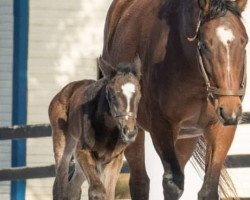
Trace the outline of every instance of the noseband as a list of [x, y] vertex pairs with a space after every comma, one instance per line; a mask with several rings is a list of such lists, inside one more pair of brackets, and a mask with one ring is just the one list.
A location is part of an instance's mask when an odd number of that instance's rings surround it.
[[136, 115], [132, 112], [120, 112], [118, 113], [114, 113], [113, 117], [117, 118], [126, 117], [132, 117], [136, 118]]
[[244, 96], [246, 88], [245, 89], [246, 79], [246, 57], [244, 63], [243, 76], [241, 84], [241, 89], [237, 90], [233, 89], [223, 89], [212, 86], [205, 68], [201, 53], [201, 42], [199, 36], [199, 32], [203, 17], [202, 16], [202, 12], [200, 12], [199, 19], [196, 29], [196, 33], [194, 37], [187, 37], [188, 41], [192, 42], [196, 39], [198, 39], [197, 51], [197, 55], [200, 69], [202, 75], [205, 81], [209, 100], [214, 99], [215, 99], [215, 96], [237, 96], [241, 97], [242, 100]]

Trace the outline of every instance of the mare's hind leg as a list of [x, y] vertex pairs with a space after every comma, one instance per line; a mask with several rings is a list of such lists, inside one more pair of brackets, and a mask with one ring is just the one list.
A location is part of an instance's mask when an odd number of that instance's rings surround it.
[[117, 181], [119, 177], [120, 172], [123, 162], [123, 157], [124, 157], [123, 153], [118, 156], [119, 157], [114, 158], [111, 162], [106, 165], [104, 170], [103, 173], [103, 180], [102, 180], [106, 190], [107, 198], [109, 200], [114, 200], [115, 198], [115, 190]]
[[144, 141], [145, 137], [143, 129], [139, 129], [137, 137], [135, 142], [129, 145], [125, 151], [125, 155], [130, 169], [130, 183], [129, 181], [130, 187], [130, 191], [132, 200], [148, 200], [149, 198], [149, 179], [146, 171], [145, 162]]
[[108, 200], [106, 196], [106, 191], [103, 184], [100, 179], [100, 175], [98, 171], [97, 166], [96, 159], [92, 157], [92, 155], [90, 151], [86, 150], [77, 149], [76, 154], [76, 158], [87, 179], [89, 184], [89, 188], [88, 192], [89, 200]]
[[151, 134], [152, 140], [155, 148], [162, 161], [164, 169], [163, 181], [162, 181], [164, 192], [164, 199], [167, 200], [178, 200], [181, 196], [183, 192], [184, 186], [184, 176], [178, 161], [175, 149], [174, 140], [174, 133], [171, 126], [169, 125], [167, 121], [159, 119], [157, 119], [154, 123], [153, 128]]
[[209, 125], [207, 132], [205, 136], [207, 141], [207, 155], [205, 174], [203, 185], [198, 195], [198, 199], [201, 200], [218, 200], [219, 198], [218, 191], [218, 187], [220, 175], [221, 170], [223, 165], [228, 151], [230, 147], [235, 133], [236, 127], [234, 126], [224, 126], [219, 123], [213, 125]]

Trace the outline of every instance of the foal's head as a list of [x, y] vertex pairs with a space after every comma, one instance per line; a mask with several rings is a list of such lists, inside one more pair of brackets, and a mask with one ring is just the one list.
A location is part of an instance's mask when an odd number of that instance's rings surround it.
[[[246, 31], [241, 19], [241, 12], [244, 10], [247, 0], [184, 0], [183, 10], [185, 14], [180, 18], [183, 22], [180, 26], [184, 35], [182, 38], [185, 53], [191, 58], [190, 53], [194, 54], [189, 47], [197, 43], [192, 41], [198, 41], [198, 50], [199, 64], [207, 86], [209, 100], [213, 103], [219, 120], [225, 125], [233, 125], [237, 124], [242, 113], [241, 102], [245, 92], [245, 78], [246, 71], [245, 60], [246, 54], [245, 50], [248, 39]], [[195, 33], [195, 26], [197, 26], [197, 35], [192, 38], [191, 32]]]
[[140, 73], [141, 67], [141, 62], [138, 56], [133, 63], [121, 63], [117, 66], [113, 67], [108, 63], [101, 58], [99, 60], [99, 66], [104, 76], [109, 80], [106, 86], [106, 97], [109, 104], [110, 110], [112, 116], [115, 120], [120, 131], [120, 138], [124, 143], [128, 143], [134, 141], [137, 134], [137, 127], [136, 122], [138, 106], [139, 101], [141, 96], [140, 87], [140, 82], [139, 84], [140, 79], [141, 71]]

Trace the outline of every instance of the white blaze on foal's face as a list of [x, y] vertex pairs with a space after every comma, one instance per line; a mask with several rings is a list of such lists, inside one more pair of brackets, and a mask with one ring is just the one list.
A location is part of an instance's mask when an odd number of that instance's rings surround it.
[[220, 41], [222, 42], [226, 49], [227, 53], [227, 69], [229, 73], [230, 70], [230, 66], [231, 68], [230, 63], [229, 46], [231, 42], [235, 39], [235, 37], [232, 30], [226, 26], [224, 25], [219, 26], [216, 30], [216, 34]]
[[132, 83], [125, 83], [125, 84], [121, 86], [122, 91], [124, 95], [125, 96], [127, 101], [127, 105], [126, 112], [130, 112], [130, 101], [132, 97], [135, 92], [135, 85]]

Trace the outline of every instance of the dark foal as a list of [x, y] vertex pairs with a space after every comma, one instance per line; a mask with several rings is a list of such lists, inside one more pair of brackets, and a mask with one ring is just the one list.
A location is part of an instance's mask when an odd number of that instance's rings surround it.
[[[53, 189], [53, 200], [71, 200], [80, 199], [81, 190], [81, 186], [86, 177], [89, 184], [89, 200], [113, 200], [115, 196], [115, 187], [123, 161], [124, 151], [127, 146], [135, 140], [137, 133], [137, 128], [136, 123], [138, 104], [141, 96], [139, 83], [141, 66], [139, 58], [136, 58], [134, 63], [122, 63], [114, 68], [103, 60], [99, 58], [99, 66], [105, 77], [97, 81], [91, 80], [85, 80], [73, 82], [64, 87], [54, 98], [51, 103], [49, 109], [49, 115], [53, 133], [53, 139], [54, 153], [56, 164], [56, 177]], [[71, 178], [68, 174], [69, 166], [72, 156], [75, 158], [75, 171]]]
[[[141, 82], [142, 96], [138, 110], [138, 125], [150, 133], [156, 150], [161, 159], [164, 168], [163, 183], [165, 200], [176, 200], [180, 198], [184, 189], [184, 168], [187, 162], [194, 152], [201, 155], [201, 149], [196, 149], [197, 143], [201, 145], [202, 137], [206, 144], [206, 155], [196, 160], [204, 162], [205, 174], [203, 185], [198, 195], [198, 200], [219, 200], [218, 185], [220, 184], [222, 191], [225, 181], [219, 182], [220, 177], [224, 176], [221, 172], [225, 158], [234, 136], [237, 124], [242, 114], [241, 104], [245, 91], [246, 78], [245, 49], [248, 39], [244, 25], [241, 20], [241, 14], [246, 4], [247, 0], [114, 0], [107, 16], [105, 30], [103, 55], [105, 59], [114, 65], [124, 60], [132, 60], [137, 53], [142, 61], [142, 78]], [[137, 136], [136, 146], [132, 145], [124, 151], [130, 167], [130, 186], [132, 200], [141, 200], [148, 199], [149, 189], [149, 182], [144, 163], [144, 156], [143, 129]]]

